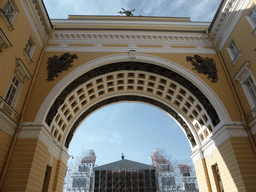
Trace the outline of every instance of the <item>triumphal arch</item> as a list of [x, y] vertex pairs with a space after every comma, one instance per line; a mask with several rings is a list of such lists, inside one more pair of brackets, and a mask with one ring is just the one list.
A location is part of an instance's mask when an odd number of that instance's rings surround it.
[[163, 110], [177, 122], [187, 137], [191, 147], [191, 157], [194, 163], [200, 191], [256, 191], [256, 126], [255, 122], [256, 92], [255, 80], [256, 70], [256, 32], [255, 0], [222, 0], [216, 15], [211, 23], [190, 21], [190, 18], [175, 18], [123, 16], [71, 16], [67, 19], [49, 19], [47, 12], [41, 0], [2, 0], [0, 4], [0, 75], [0, 171], [1, 175], [0, 191], [62, 191], [67, 162], [69, 158], [68, 149], [73, 136], [81, 123], [93, 112], [105, 106], [119, 102], [139, 102], [148, 104]]

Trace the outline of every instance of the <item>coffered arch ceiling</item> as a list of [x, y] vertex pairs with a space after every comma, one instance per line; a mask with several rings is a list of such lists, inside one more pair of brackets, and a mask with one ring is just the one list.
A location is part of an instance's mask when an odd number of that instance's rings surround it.
[[48, 111], [44, 122], [49, 126], [49, 130], [59, 144], [68, 148], [70, 142], [77, 128], [80, 124], [89, 114], [106, 105], [113, 103], [125, 101], [131, 101], [148, 103], [166, 111], [178, 122], [185, 132], [192, 147], [196, 147], [209, 138], [212, 134], [213, 130], [220, 122], [220, 118], [212, 104], [204, 94], [190, 81], [178, 73], [164, 67], [144, 62], [126, 61], [122, 61], [100, 66], [90, 70], [81, 75], [68, 84], [56, 98]]

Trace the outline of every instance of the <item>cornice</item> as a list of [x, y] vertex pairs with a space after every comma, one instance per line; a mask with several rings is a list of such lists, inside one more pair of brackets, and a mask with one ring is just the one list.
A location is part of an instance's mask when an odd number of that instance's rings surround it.
[[178, 53], [197, 54], [216, 54], [216, 51], [213, 49], [192, 48], [145, 48], [138, 48], [140, 47], [134, 48], [130, 48], [129, 46], [121, 48], [119, 47], [101, 47], [103, 46], [96, 47], [98, 46], [90, 47], [77, 46], [73, 47], [64, 47], [48, 46], [45, 51], [48, 52], [109, 52], [122, 53], [126, 53], [132, 50], [135, 51], [137, 52], [135, 53]]
[[[23, 1], [25, 0], [21, 0], [19, 1], [23, 7], [26, 14], [30, 14], [28, 13], [31, 12], [33, 17], [33, 20], [30, 19], [31, 15], [27, 15], [30, 21], [30, 23], [32, 26], [33, 30], [40, 34], [38, 37], [40, 36], [43, 40], [44, 41], [46, 41], [47, 37], [49, 34], [51, 30], [51, 23], [48, 17], [47, 13], [41, 0], [29, 0]], [[29, 9], [30, 11], [27, 10]], [[33, 26], [34, 25], [36, 26]]]
[[53, 137], [43, 125], [22, 125], [21, 131], [20, 132], [18, 136], [19, 139], [38, 139], [43, 142], [43, 143], [48, 149], [48, 150], [52, 156], [59, 160], [63, 160], [66, 162], [69, 157], [66, 151], [55, 141]]
[[123, 26], [127, 27], [128, 26], [156, 26], [160, 27], [163, 26], [171, 28], [169, 27], [183, 27], [181, 28], [188, 27], [194, 27], [195, 29], [199, 29], [204, 30], [208, 28], [210, 24], [209, 22], [186, 22], [166, 21], [153, 21], [149, 20], [145, 21], [127, 20], [102, 20], [104, 19], [98, 20], [89, 19], [85, 20], [57, 19], [52, 19], [51, 21], [54, 26], [59, 27], [64, 27], [66, 26], [70, 27], [75, 25], [76, 26], [82, 27], [87, 26], [94, 25], [107, 27], [107, 25], [114, 26], [119, 26], [119, 27]]
[[50, 40], [49, 44], [68, 42], [71, 43], [89, 43], [102, 42], [106, 43], [106, 41], [116, 43], [122, 43], [134, 41], [137, 42], [143, 42], [149, 44], [153, 42], [165, 42], [167, 43], [182, 42], [197, 44], [199, 43], [207, 46], [211, 46], [211, 42], [205, 33], [193, 33], [171, 32], [161, 32], [163, 33], [155, 32], [149, 32], [119, 31], [111, 31], [107, 32], [97, 31], [55, 31]]
[[[226, 26], [225, 30], [223, 34], [224, 34], [221, 40], [220, 41], [218, 48], [220, 50], [222, 50], [225, 45], [227, 41], [230, 37], [232, 33], [237, 25], [244, 12], [251, 1], [252, 0], [244, 0], [242, 1], [240, 0], [237, 4], [232, 14], [234, 14], [233, 15], [227, 25], [224, 26]], [[236, 8], [239, 7], [239, 9]], [[231, 20], [232, 18], [232, 22]]]
[[214, 23], [210, 33], [212, 38], [213, 39], [215, 44], [218, 45], [218, 49], [221, 50], [224, 46], [233, 31], [250, 1], [251, 0], [226, 0], [223, 4], [217, 17], [215, 23]]
[[[212, 49], [212, 45], [209, 39], [205, 33], [169, 32], [152, 32], [130, 31], [94, 31], [91, 30], [87, 31], [55, 31], [50, 40], [48, 44], [56, 44], [60, 46], [48, 46], [46, 51], [66, 51], [68, 50], [73, 51], [100, 52], [104, 51], [109, 52], [126, 52], [132, 49], [144, 53], [148, 52], [171, 53], [169, 52], [178, 53], [182, 52], [187, 53], [204, 53], [215, 54], [215, 51]], [[177, 48], [176, 46], [181, 46], [181, 48]], [[182, 46], [186, 47], [188, 48], [182, 48]], [[121, 47], [116, 45], [122, 45]], [[172, 48], [174, 45], [176, 48]], [[142, 46], [146, 45], [146, 47]]]
[[217, 131], [213, 134], [212, 139], [213, 140], [214, 140], [216, 146], [218, 146], [225, 141], [230, 138], [238, 137], [242, 138], [243, 137], [248, 137], [248, 135], [244, 128], [242, 124], [239, 124], [235, 123], [231, 125], [225, 125], [222, 127]]
[[211, 155], [212, 155], [212, 154], [217, 148], [214, 141], [212, 139], [210, 140], [205, 144], [204, 145], [202, 148], [203, 154], [205, 158]]
[[198, 162], [199, 161], [204, 158], [203, 153], [201, 149], [199, 149], [193, 152], [192, 153], [190, 156], [191, 157], [194, 164]]
[[219, 14], [216, 18], [215, 22], [211, 30], [211, 36], [215, 43], [217, 43], [223, 31], [223, 29], [226, 25], [225, 24], [229, 18], [230, 16], [230, 12], [234, 10], [235, 1], [236, 2], [240, 0], [225, 0], [225, 1], [220, 9]]
[[37, 22], [41, 24], [40, 27], [45, 30], [46, 35], [50, 35], [49, 34], [51, 30], [51, 24], [46, 11], [44, 8], [44, 6], [41, 0], [28, 0], [28, 1], [33, 9], [34, 16], [36, 17], [37, 21]]
[[225, 141], [230, 138], [237, 138], [248, 137], [248, 136], [242, 124], [235, 124], [231, 125], [223, 125], [218, 131], [214, 133], [209, 141], [203, 145], [201, 149], [198, 149], [194, 151], [191, 155], [191, 157], [194, 163], [195, 163], [200, 160], [200, 159], [205, 158], [213, 154], [213, 153], [218, 147], [221, 144]]

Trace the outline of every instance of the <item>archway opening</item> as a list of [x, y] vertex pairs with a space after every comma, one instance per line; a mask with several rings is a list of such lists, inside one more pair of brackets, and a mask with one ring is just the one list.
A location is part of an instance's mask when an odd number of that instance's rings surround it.
[[[225, 111], [214, 94], [211, 96], [212, 90], [197, 78], [183, 68], [176, 69], [178, 65], [167, 63], [167, 69], [161, 65], [139, 62], [130, 62], [126, 61], [122, 62], [112, 62], [108, 61], [109, 64], [102, 65], [102, 63], [98, 64], [96, 68], [92, 64], [84, 65], [79, 68], [71, 75], [71, 80], [68, 75], [54, 90], [59, 90], [57, 96], [54, 91], [49, 94], [42, 107], [43, 112], [38, 113], [37, 120], [43, 119], [44, 123], [51, 133], [56, 141], [67, 151], [71, 141], [81, 123], [96, 111], [108, 105], [123, 102], [133, 102], [146, 103], [156, 107], [164, 111], [174, 118], [185, 133], [193, 152], [193, 160], [195, 154], [197, 158], [202, 146], [208, 142], [212, 135], [214, 130], [219, 127], [223, 119], [226, 120]], [[221, 117], [216, 110], [220, 108], [220, 113], [225, 115]], [[51, 95], [55, 98], [53, 103]]]
[[[79, 127], [75, 133], [69, 147], [69, 154], [75, 158], [70, 158], [68, 165], [67, 173], [64, 185], [64, 190], [71, 189], [74, 184], [75, 175], [79, 173], [78, 168], [85, 155], [87, 156], [86, 150], [93, 149], [97, 157], [95, 165], [100, 166], [121, 160], [121, 154], [123, 153], [126, 159], [144, 164], [153, 165], [151, 154], [152, 156], [154, 149], [159, 149], [159, 155], [163, 155], [166, 160], [171, 162], [172, 171], [164, 171], [165, 174], [171, 173], [165, 177], [170, 179], [170, 185], [160, 185], [163, 188], [168, 186], [170, 191], [178, 188], [183, 189], [185, 188], [184, 179], [194, 181], [189, 183], [195, 183], [196, 188], [198, 190], [193, 164], [190, 158], [190, 153], [191, 147], [184, 131], [169, 114], [158, 108], [146, 104], [131, 102], [120, 103], [107, 106], [95, 112], [86, 118], [86, 119]], [[183, 175], [180, 166], [188, 165], [192, 172], [187, 175]], [[163, 177], [163, 172], [159, 171], [158, 176], [160, 177], [159, 181], [161, 181]], [[169, 178], [175, 178], [173, 180]]]

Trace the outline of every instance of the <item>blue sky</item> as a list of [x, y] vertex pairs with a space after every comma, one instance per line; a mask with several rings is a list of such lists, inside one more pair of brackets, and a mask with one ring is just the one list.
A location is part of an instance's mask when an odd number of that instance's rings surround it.
[[75, 134], [69, 148], [69, 154], [75, 156], [79, 156], [83, 149], [94, 149], [97, 157], [96, 165], [101, 165], [115, 161], [121, 160], [121, 154], [124, 153], [126, 159], [148, 164], [151, 164], [151, 154], [155, 148], [163, 149], [175, 159], [189, 159], [190, 152], [190, 147], [186, 137], [182, 130], [168, 114], [157, 108], [146, 104], [138, 103], [121, 103], [115, 104], [103, 108], [95, 112], [88, 117], [79, 128]]
[[130, 10], [135, 9], [134, 16], [153, 16], [176, 17], [190, 17], [192, 21], [203, 21], [208, 22], [212, 21], [212, 19], [221, 1], [222, 0], [94, 0], [96, 1], [90, 0], [43, 0], [49, 14], [50, 18], [55, 19], [64, 19], [68, 18], [68, 15], [118, 15], [117, 12], [121, 11], [121, 7]]
[[[185, 159], [189, 158], [190, 152], [190, 146], [184, 134], [180, 128], [169, 115], [159, 109], [148, 105], [136, 103], [122, 103], [109, 106], [95, 112], [89, 116], [79, 128], [70, 144], [69, 154], [75, 156], [79, 156], [83, 150], [94, 149], [97, 156], [96, 164], [101, 165], [122, 159], [120, 154], [124, 153], [126, 158], [135, 161], [148, 164], [151, 164], [150, 155], [155, 148], [163, 149], [175, 159]], [[190, 17], [192, 21], [196, 21], [211, 22], [221, 0], [128, 0], [98, 0], [94, 1], [90, 0], [44, 0], [46, 8], [51, 19], [67, 19], [69, 15], [111, 15], [116, 16], [122, 7], [129, 10], [135, 9], [134, 16], [140, 16], [183, 17]]]

